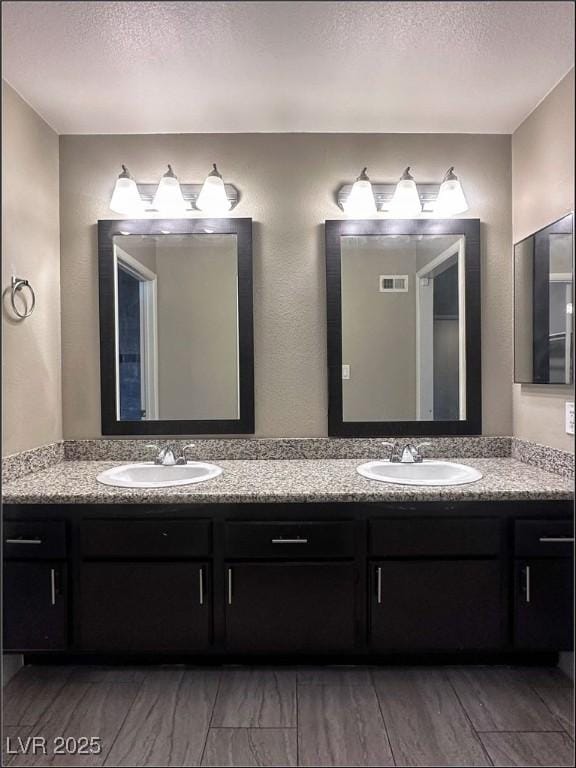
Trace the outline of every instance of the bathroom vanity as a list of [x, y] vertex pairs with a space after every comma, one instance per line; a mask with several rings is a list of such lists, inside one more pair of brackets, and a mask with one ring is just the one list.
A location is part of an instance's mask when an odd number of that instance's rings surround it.
[[216, 657], [334, 655], [356, 659], [388, 654], [441, 653], [468, 655], [555, 652], [572, 648], [572, 560], [573, 542], [571, 481], [511, 459], [495, 458], [467, 461], [484, 472], [483, 480], [466, 486], [412, 488], [367, 480], [356, 473], [358, 460], [222, 461], [223, 475], [202, 485], [152, 490], [113, 488], [95, 482], [97, 471], [112, 465], [108, 462], [69, 461], [7, 484], [4, 531], [5, 581], [5, 649], [28, 654], [190, 656]]

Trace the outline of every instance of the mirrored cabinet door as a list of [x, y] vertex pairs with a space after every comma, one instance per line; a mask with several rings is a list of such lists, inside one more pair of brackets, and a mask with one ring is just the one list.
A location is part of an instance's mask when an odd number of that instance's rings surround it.
[[218, 225], [202, 220], [100, 222], [100, 260], [102, 375], [102, 410], [104, 434], [161, 434], [241, 432], [253, 431], [251, 273], [250, 221], [237, 220], [218, 220]]
[[573, 213], [514, 245], [514, 367], [516, 383], [545, 384], [571, 384], [573, 380], [574, 326], [573, 304], [574, 296]]
[[326, 221], [329, 331], [330, 402], [330, 433], [347, 435], [412, 434], [472, 434], [481, 432], [480, 385], [479, 227], [476, 220], [377, 220], [377, 221]]

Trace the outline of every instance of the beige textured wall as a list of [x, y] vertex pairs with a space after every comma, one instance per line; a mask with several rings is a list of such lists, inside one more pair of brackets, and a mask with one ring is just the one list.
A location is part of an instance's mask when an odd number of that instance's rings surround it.
[[[517, 242], [537, 230], [560, 218], [574, 209], [574, 69], [568, 74], [512, 135], [513, 242]], [[551, 386], [519, 385], [513, 385], [513, 429], [516, 436], [567, 450], [574, 450], [574, 437], [565, 434], [564, 419], [565, 402], [574, 398], [574, 387], [557, 385]]]
[[96, 220], [115, 217], [107, 207], [120, 163], [124, 162], [139, 181], [157, 182], [169, 161], [183, 181], [201, 181], [215, 161], [227, 180], [239, 186], [242, 198], [232, 215], [254, 219], [254, 290], [256, 434], [263, 436], [321, 436], [327, 433], [326, 326], [323, 220], [341, 216], [333, 197], [339, 185], [356, 177], [365, 164], [374, 180], [394, 180], [408, 163], [420, 182], [437, 182], [452, 163], [462, 179], [470, 206], [468, 216], [482, 219], [483, 305], [483, 377], [484, 433], [509, 435], [512, 425], [512, 298], [510, 261], [511, 203], [510, 135], [366, 134], [200, 134], [194, 135], [64, 136], [60, 138], [64, 432], [67, 439], [100, 436], [97, 246]]
[[[3, 303], [2, 320], [3, 360], [2, 392], [3, 402], [3, 456], [62, 439], [60, 327], [60, 277], [58, 136], [7, 84], [2, 82], [2, 278]], [[35, 313], [24, 321], [13, 321], [6, 292], [14, 272], [20, 277], [29, 279], [36, 293], [37, 301]]]

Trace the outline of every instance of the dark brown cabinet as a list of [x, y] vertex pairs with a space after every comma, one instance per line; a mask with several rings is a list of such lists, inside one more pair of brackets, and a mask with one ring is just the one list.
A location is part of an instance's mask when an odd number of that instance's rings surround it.
[[7, 560], [4, 565], [4, 621], [4, 651], [65, 650], [67, 646], [67, 570], [66, 563], [57, 561], [17, 561]]
[[567, 558], [520, 560], [516, 561], [514, 629], [515, 646], [523, 650], [573, 650], [574, 617], [573, 572], [572, 560]]
[[5, 651], [57, 651], [66, 650], [68, 645], [68, 582], [66, 524], [62, 521], [5, 521], [3, 531], [4, 577], [3, 584], [3, 630]]
[[353, 651], [355, 642], [355, 566], [351, 563], [244, 563], [228, 564], [226, 571], [226, 645], [229, 650], [248, 653], [303, 653], [343, 651]]
[[500, 569], [498, 561], [464, 560], [443, 561], [439, 560], [407, 561], [380, 561], [371, 565], [371, 644], [374, 651], [447, 651], [497, 649], [501, 644], [501, 618], [503, 608], [500, 583]]
[[211, 599], [210, 568], [207, 562], [83, 562], [81, 572], [80, 622], [81, 646], [83, 650], [114, 652], [189, 652], [205, 650], [209, 646], [211, 638]]
[[514, 523], [514, 550], [515, 554], [514, 577], [514, 646], [520, 650], [560, 651], [573, 649], [574, 618], [573, 561], [574, 534], [572, 520], [519, 520]]
[[319, 503], [175, 504], [23, 505], [4, 508], [4, 650], [25, 653], [33, 663], [54, 652], [71, 657], [141, 655], [180, 658], [196, 655], [219, 660], [236, 657], [315, 656], [346, 660], [377, 658], [378, 654], [455, 654], [546, 655], [573, 648], [573, 510], [569, 501], [417, 502], [398, 503]]

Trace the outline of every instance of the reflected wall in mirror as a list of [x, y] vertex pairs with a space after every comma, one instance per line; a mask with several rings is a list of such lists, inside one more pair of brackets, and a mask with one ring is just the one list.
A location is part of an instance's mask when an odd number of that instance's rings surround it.
[[474, 434], [481, 430], [479, 388], [480, 354], [479, 307], [479, 226], [475, 220], [381, 220], [358, 222], [326, 222], [327, 234], [330, 392], [330, 433], [350, 435], [405, 434]]
[[379, 236], [347, 236], [342, 238], [342, 358], [347, 377], [342, 380], [344, 421], [463, 420], [466, 414], [465, 301], [463, 286], [465, 266], [465, 237], [460, 235], [383, 235]]
[[552, 384], [571, 384], [573, 380], [574, 327], [573, 304], [574, 296], [573, 213], [514, 245], [514, 364], [516, 383]]
[[114, 237], [114, 253], [116, 268], [116, 301], [117, 415], [120, 420], [161, 419], [238, 419], [239, 408], [238, 323], [236, 235], [194, 235], [119, 235]]
[[250, 220], [226, 220], [163, 221], [153, 220], [100, 222], [101, 349], [102, 353], [102, 417], [104, 434], [163, 434], [241, 432], [253, 431], [252, 336]]

